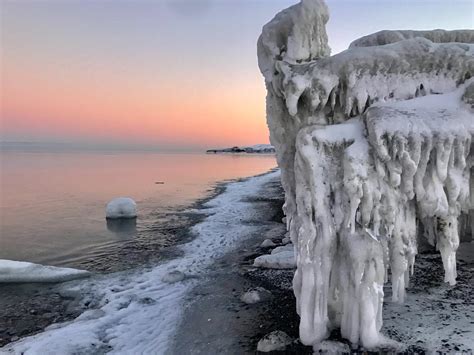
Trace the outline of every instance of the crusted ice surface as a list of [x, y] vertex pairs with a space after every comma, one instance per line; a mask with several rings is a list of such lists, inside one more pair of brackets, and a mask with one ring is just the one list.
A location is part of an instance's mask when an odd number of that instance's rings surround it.
[[365, 47], [383, 45], [393, 43], [407, 39], [417, 38], [420, 37], [428, 39], [435, 43], [448, 43], [452, 42], [467, 43], [474, 43], [474, 32], [471, 30], [453, 30], [449, 31], [441, 29], [422, 31], [406, 30], [384, 30], [360, 38], [354, 41], [350, 44], [350, 48], [357, 47]]
[[327, 36], [325, 26], [329, 18], [328, 8], [323, 0], [302, 0], [300, 3], [289, 8], [276, 15], [274, 19], [266, 25], [258, 41], [258, 55], [259, 65], [264, 76], [268, 81], [272, 77], [274, 69], [274, 61], [277, 59], [292, 63], [311, 60], [330, 54], [330, 49], [327, 43]]
[[106, 218], [110, 219], [133, 218], [137, 218], [137, 207], [136, 203], [133, 199], [126, 197], [120, 197], [114, 199], [107, 204], [106, 209]]
[[[329, 57], [326, 32], [320, 27], [327, 22], [327, 8], [319, 1], [313, 1], [313, 10], [321, 11], [321, 16], [311, 12], [312, 23], [300, 13], [312, 1], [306, 1], [280, 13], [264, 28], [259, 43], [259, 64], [267, 86], [267, 119], [272, 143], [275, 147], [286, 199], [284, 208], [287, 226], [296, 251], [297, 270], [293, 281], [300, 321], [300, 338], [306, 345], [316, 344], [325, 339], [333, 327], [340, 327], [342, 335], [354, 343], [373, 348], [389, 341], [379, 334], [382, 325], [383, 285], [390, 278], [392, 285], [392, 300], [403, 303], [417, 252], [417, 239], [422, 234], [440, 250], [445, 268], [445, 281], [454, 284], [456, 277], [456, 250], [459, 244], [458, 221], [461, 214], [473, 211], [470, 192], [472, 159], [470, 154], [473, 129], [474, 84], [471, 78], [474, 68], [474, 31], [388, 31], [369, 36], [342, 53]], [[311, 43], [311, 52], [319, 54], [289, 58], [270, 48], [283, 48], [296, 20], [300, 22], [297, 30], [314, 39], [298, 41], [301, 46]], [[314, 48], [314, 43], [320, 43], [320, 50]], [[307, 53], [307, 49], [295, 52]]]
[[456, 252], [459, 242], [457, 221], [461, 213], [470, 209], [471, 140], [474, 133], [473, 113], [461, 107], [462, 88], [451, 94], [432, 96], [372, 107], [361, 117], [344, 123], [328, 126], [313, 125], [302, 129], [296, 141], [296, 161], [295, 166], [297, 215], [299, 227], [296, 237], [297, 269], [294, 280], [294, 290], [298, 300], [297, 309], [301, 317], [300, 337], [307, 344], [314, 344], [324, 339], [333, 327], [340, 327], [342, 336], [371, 349], [387, 341], [379, 333], [382, 323], [383, 285], [390, 268], [393, 302], [403, 302], [417, 252], [417, 218], [434, 229], [436, 246], [440, 251], [445, 269], [445, 281], [453, 285], [456, 278]]
[[343, 336], [355, 343], [361, 342], [366, 346], [374, 346], [378, 344], [378, 332], [381, 326], [381, 310], [383, 302], [383, 286], [385, 271], [383, 259], [383, 244], [369, 232], [355, 226], [355, 212], [363, 197], [362, 179], [367, 179], [368, 146], [363, 134], [364, 130], [362, 122], [354, 121], [334, 126], [310, 126], [301, 131], [297, 140], [297, 152], [295, 168], [298, 217], [300, 224], [297, 237], [297, 269], [294, 279], [294, 289], [297, 300], [297, 310], [301, 318], [300, 329], [301, 340], [306, 344], [316, 344], [325, 339], [333, 326], [339, 326]]
[[462, 43], [434, 43], [425, 38], [417, 37], [382, 46], [364, 47], [355, 47], [330, 57], [302, 64], [278, 63], [277, 70], [280, 74], [276, 81], [277, 93], [284, 97], [288, 111], [291, 116], [296, 116], [301, 120], [308, 116], [326, 124], [338, 122], [362, 113], [375, 102], [384, 101], [404, 100], [433, 93], [445, 93], [451, 91], [470, 77], [474, 71], [474, 45]]

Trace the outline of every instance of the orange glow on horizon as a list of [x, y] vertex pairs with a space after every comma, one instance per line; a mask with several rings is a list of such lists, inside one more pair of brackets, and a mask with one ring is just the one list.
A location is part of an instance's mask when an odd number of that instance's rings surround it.
[[132, 72], [125, 75], [110, 68], [105, 69], [92, 66], [81, 67], [78, 63], [70, 63], [70, 68], [42, 64], [41, 60], [23, 67], [21, 59], [16, 61], [12, 58], [4, 63], [2, 79], [2, 129], [6, 132], [21, 132], [30, 131], [39, 134], [72, 137], [88, 137], [96, 139], [110, 139], [125, 142], [136, 142], [150, 144], [163, 144], [212, 146], [247, 145], [268, 142], [268, 132], [265, 121], [265, 91], [262, 79], [249, 77], [224, 79], [204, 78], [197, 82], [192, 77], [179, 80], [167, 77], [166, 73], [156, 73], [156, 79], [142, 77]]

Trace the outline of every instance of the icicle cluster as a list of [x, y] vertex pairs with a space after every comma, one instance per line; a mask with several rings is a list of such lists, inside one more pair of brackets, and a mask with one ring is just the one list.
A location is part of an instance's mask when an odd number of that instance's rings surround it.
[[384, 341], [379, 332], [382, 325], [383, 285], [390, 277], [393, 301], [403, 302], [417, 252], [417, 238], [421, 233], [440, 250], [445, 268], [445, 281], [454, 284], [456, 277], [456, 251], [459, 245], [458, 218], [473, 208], [470, 191], [472, 162], [471, 143], [474, 132], [474, 80], [470, 79], [474, 69], [474, 31], [384, 31], [358, 40], [347, 50], [330, 58], [325, 27], [328, 17], [327, 7], [322, 0], [306, 0], [277, 15], [263, 30], [259, 43], [259, 64], [267, 85], [267, 116], [272, 142], [276, 149], [286, 195], [285, 210], [289, 232], [295, 248], [297, 265], [294, 286], [300, 320], [300, 337], [304, 344], [315, 344], [326, 338], [332, 328], [339, 327], [344, 338], [371, 348]]

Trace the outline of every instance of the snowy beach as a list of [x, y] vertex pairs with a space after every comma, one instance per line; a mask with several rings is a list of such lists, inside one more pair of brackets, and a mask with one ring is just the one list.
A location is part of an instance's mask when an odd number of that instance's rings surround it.
[[178, 247], [180, 256], [163, 263], [158, 266], [106, 275], [97, 275], [84, 282], [72, 282], [61, 287], [61, 293], [82, 298], [76, 302], [88, 309], [74, 320], [47, 328], [44, 332], [9, 345], [1, 350], [5, 352], [20, 353], [69, 353], [78, 352], [147, 353], [162, 353], [166, 351], [180, 317], [184, 298], [191, 288], [200, 282], [214, 261], [236, 247], [253, 233], [257, 233], [262, 226], [241, 223], [242, 219], [255, 216], [257, 211], [255, 204], [245, 199], [257, 196], [266, 183], [278, 177], [278, 171], [253, 178], [228, 184], [224, 192], [203, 204], [203, 209], [196, 212], [207, 216], [203, 221], [193, 226], [190, 232], [195, 239]]
[[[38, 334], [12, 343], [1, 349], [1, 353], [59, 354], [76, 352], [149, 354], [154, 353], [184, 354], [215, 353], [255, 353], [258, 343], [265, 335], [275, 331], [285, 332], [292, 341], [286, 347], [286, 353], [312, 354], [314, 349], [302, 345], [298, 339], [298, 317], [295, 311], [295, 299], [292, 288], [293, 269], [278, 269], [255, 267], [254, 260], [262, 255], [268, 255], [285, 242], [286, 229], [282, 221], [283, 194], [277, 171], [255, 177], [220, 185], [213, 196], [187, 212], [195, 215], [194, 223], [187, 227], [191, 240], [172, 251], [169, 258], [158, 265], [105, 275], [96, 275], [85, 281], [76, 281], [46, 288], [22, 287], [34, 299], [50, 303], [42, 311], [40, 306], [33, 311], [49, 316], [60, 315], [46, 331], [40, 328], [29, 330]], [[474, 250], [471, 246], [462, 249], [458, 264], [459, 279], [456, 286], [444, 286], [440, 280], [443, 268], [438, 253], [420, 254], [405, 305], [390, 303], [390, 286], [386, 287], [383, 334], [401, 343], [397, 349], [379, 349], [383, 351], [473, 351], [472, 339]], [[320, 346], [321, 351], [351, 351], [350, 342], [342, 339], [338, 331], [334, 331], [329, 339]], [[242, 294], [254, 289], [263, 289], [270, 294], [266, 300], [251, 304], [242, 301]], [[273, 240], [273, 247], [263, 247], [262, 242], [267, 239]], [[365, 351], [362, 347], [355, 347], [352, 351]], [[6, 291], [13, 293], [12, 285]]]

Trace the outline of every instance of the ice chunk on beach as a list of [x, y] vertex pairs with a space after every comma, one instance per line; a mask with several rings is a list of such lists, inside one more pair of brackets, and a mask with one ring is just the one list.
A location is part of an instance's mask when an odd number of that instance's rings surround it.
[[88, 271], [70, 268], [62, 268], [58, 267], [41, 265], [27, 262], [14, 261], [8, 260], [0, 260], [0, 283], [52, 283], [63, 282], [90, 276]]
[[336, 341], [331, 341], [327, 340], [320, 343], [319, 343], [314, 346], [313, 349], [314, 354], [350, 354], [351, 350], [350, 346], [344, 343]]
[[257, 347], [257, 351], [261, 352], [282, 351], [289, 345], [293, 342], [292, 340], [285, 332], [276, 330], [264, 336], [258, 343]]
[[260, 247], [263, 248], [275, 247], [277, 245], [270, 239], [266, 239], [261, 243]]
[[136, 203], [133, 199], [126, 197], [119, 197], [121, 198], [116, 198], [109, 202], [106, 208], [106, 218], [110, 219], [131, 218], [137, 218], [137, 212]]
[[292, 244], [287, 244], [282, 246], [276, 247], [276, 248], [272, 250], [271, 254], [278, 254], [284, 252], [289, 252], [294, 253], [294, 248]]
[[254, 266], [258, 267], [274, 269], [292, 269], [296, 267], [295, 256], [294, 258], [294, 253], [291, 249], [291, 251], [284, 251], [274, 254], [263, 255], [258, 257], [254, 260]]
[[242, 295], [241, 297], [241, 301], [247, 304], [253, 304], [265, 301], [269, 299], [272, 295], [271, 292], [261, 287], [257, 287], [257, 288], [249, 290]]

